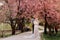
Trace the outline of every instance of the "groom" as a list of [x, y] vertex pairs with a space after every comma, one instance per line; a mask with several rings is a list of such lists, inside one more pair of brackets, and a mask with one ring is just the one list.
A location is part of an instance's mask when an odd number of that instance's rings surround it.
[[32, 33], [34, 33], [34, 20], [33, 16], [31, 21], [32, 25]]

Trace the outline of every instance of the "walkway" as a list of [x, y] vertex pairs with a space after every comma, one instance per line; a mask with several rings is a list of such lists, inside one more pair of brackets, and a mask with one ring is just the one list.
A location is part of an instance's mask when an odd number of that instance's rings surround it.
[[[26, 32], [24, 33], [23, 33], [16, 35], [6, 38], [2, 39], [0, 39], [1, 40], [41, 40], [41, 36], [40, 37], [40, 39], [37, 38], [39, 37], [35, 38], [23, 38], [26, 36], [30, 37], [28, 36], [32, 34], [31, 32]], [[41, 33], [42, 31], [43, 33], [43, 30], [38, 31], [40, 32], [41, 35]]]

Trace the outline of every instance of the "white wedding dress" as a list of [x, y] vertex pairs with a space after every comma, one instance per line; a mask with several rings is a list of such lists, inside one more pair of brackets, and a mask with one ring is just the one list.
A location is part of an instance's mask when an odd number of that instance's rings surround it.
[[40, 37], [39, 32], [39, 28], [38, 30], [39, 26], [39, 21], [38, 20], [34, 20], [34, 33], [32, 35], [28, 36], [25, 37], [28, 38], [35, 38], [33, 39], [38, 38]]
[[39, 21], [38, 20], [34, 20], [34, 37], [39, 37], [40, 36], [39, 33], [39, 28], [38, 30], [39, 26]]

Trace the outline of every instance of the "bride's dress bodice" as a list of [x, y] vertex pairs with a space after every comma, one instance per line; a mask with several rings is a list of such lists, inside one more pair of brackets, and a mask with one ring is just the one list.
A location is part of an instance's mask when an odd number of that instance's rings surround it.
[[34, 20], [34, 26], [38, 27], [39, 25], [39, 21], [38, 20]]

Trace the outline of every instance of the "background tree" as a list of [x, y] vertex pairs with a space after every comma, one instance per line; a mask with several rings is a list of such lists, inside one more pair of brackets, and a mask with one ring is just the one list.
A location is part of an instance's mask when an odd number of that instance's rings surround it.
[[[9, 17], [10, 17], [10, 19], [14, 20], [13, 19], [16, 19], [16, 18], [19, 19], [20, 22], [20, 18], [22, 20], [22, 19], [24, 17], [25, 19], [29, 19], [30, 20], [32, 15], [33, 17], [35, 16], [38, 17], [39, 19], [42, 19], [45, 20], [45, 27], [44, 27], [45, 30], [44, 30], [46, 34], [46, 28], [49, 28], [49, 30], [50, 32], [49, 33], [50, 33], [52, 28], [54, 29], [56, 25], [57, 26], [58, 24], [60, 24], [59, 20], [60, 21], [60, 16], [59, 16], [60, 15], [59, 13], [60, 13], [60, 6], [59, 5], [60, 3], [59, 3], [60, 1], [59, 0], [37, 0], [37, 1], [36, 0], [8, 0], [8, 3], [7, 3], [9, 6], [8, 6], [9, 7], [10, 15]], [[46, 27], [47, 25], [49, 25], [48, 27]], [[14, 23], [10, 25], [13, 25]], [[51, 27], [51, 26], [53, 26]], [[17, 21], [18, 21], [18, 20]], [[12, 22], [12, 21], [11, 22]], [[20, 25], [20, 24], [19, 25]], [[15, 27], [14, 27], [15, 28]]]
[[9, 14], [8, 18], [9, 18], [10, 23], [12, 30], [12, 35], [16, 34], [15, 33], [16, 24], [16, 20], [17, 10], [17, 5], [18, 7], [16, 0], [5, 0], [6, 3], [9, 11], [8, 15]]

